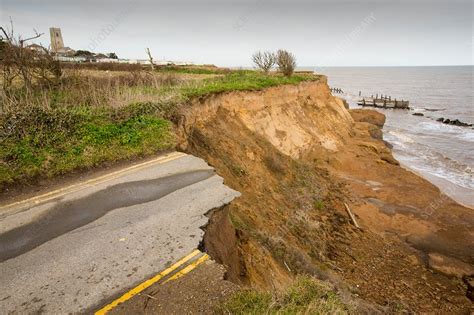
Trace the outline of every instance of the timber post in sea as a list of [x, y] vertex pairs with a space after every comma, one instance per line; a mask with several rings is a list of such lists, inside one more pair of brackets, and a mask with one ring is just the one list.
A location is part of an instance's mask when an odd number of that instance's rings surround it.
[[[409, 101], [405, 101], [402, 99], [401, 101], [397, 101], [396, 97], [392, 102], [392, 100], [391, 96], [380, 94], [380, 98], [378, 92], [374, 98], [373, 94], [372, 93], [371, 97], [364, 97], [357, 102], [358, 105], [362, 106], [366, 106], [382, 108], [401, 109], [409, 109]], [[359, 90], [359, 96], [361, 96], [361, 92]]]

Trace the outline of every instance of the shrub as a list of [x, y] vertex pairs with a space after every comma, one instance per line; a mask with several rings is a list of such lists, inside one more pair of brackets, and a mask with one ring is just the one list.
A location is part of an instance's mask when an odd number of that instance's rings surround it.
[[15, 88], [15, 84], [21, 86], [22, 89], [30, 91], [35, 86], [51, 86], [56, 84], [62, 74], [61, 68], [59, 62], [54, 59], [46, 48], [38, 45], [38, 50], [30, 49], [26, 42], [42, 37], [43, 33], [37, 33], [33, 36], [24, 39], [21, 35], [15, 35], [13, 31], [13, 23], [10, 29], [6, 29], [0, 26], [0, 37], [2, 42], [1, 46], [2, 76], [3, 91], [8, 91]]
[[276, 59], [274, 53], [266, 51], [262, 53], [263, 52], [257, 51], [259, 52], [254, 53], [252, 57], [252, 59], [257, 68], [261, 70], [266, 73], [268, 73], [270, 69], [275, 65]]
[[278, 66], [280, 71], [286, 76], [291, 76], [293, 73], [296, 67], [296, 60], [295, 56], [291, 53], [285, 50], [278, 50], [277, 54], [276, 55], [276, 62]]

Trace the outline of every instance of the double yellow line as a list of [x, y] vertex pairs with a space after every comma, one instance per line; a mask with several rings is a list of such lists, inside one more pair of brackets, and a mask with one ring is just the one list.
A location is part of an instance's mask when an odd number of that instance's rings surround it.
[[[174, 264], [153, 277], [145, 281], [134, 288], [127, 292], [117, 299], [95, 312], [95, 315], [101, 315], [105, 314], [120, 304], [130, 299], [152, 285], [158, 282], [167, 276], [171, 274], [173, 275], [168, 278], [162, 282], [162, 284], [166, 283], [172, 280], [178, 279], [192, 270], [197, 266], [208, 259], [210, 257], [206, 254], [201, 252], [201, 251], [197, 249], [192, 252], [178, 261]], [[200, 254], [202, 254], [199, 258], [182, 269], [176, 273], [172, 274], [176, 270], [190, 261], [194, 258]]]
[[0, 206], [0, 212], [7, 209], [28, 206], [32, 204], [36, 204], [43, 203], [68, 193], [75, 192], [82, 190], [93, 185], [96, 185], [124, 175], [134, 171], [136, 171], [152, 165], [165, 163], [187, 155], [180, 152], [173, 152], [152, 160], [141, 163], [125, 168], [94, 178], [52, 191], [34, 197], [9, 204], [8, 205]]

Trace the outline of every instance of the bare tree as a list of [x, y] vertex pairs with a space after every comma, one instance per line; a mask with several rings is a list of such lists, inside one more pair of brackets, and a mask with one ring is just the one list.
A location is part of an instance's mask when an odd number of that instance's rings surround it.
[[276, 62], [278, 65], [280, 71], [286, 76], [291, 76], [293, 73], [296, 67], [296, 60], [295, 56], [291, 53], [285, 50], [278, 50], [276, 54]]
[[54, 59], [46, 48], [39, 45], [36, 46], [36, 50], [30, 49], [26, 44], [30, 41], [41, 37], [44, 33], [39, 33], [34, 29], [34, 35], [23, 39], [22, 35], [15, 36], [12, 22], [10, 19], [10, 28], [5, 28], [0, 26], [0, 35], [2, 43], [2, 50], [3, 86], [4, 90], [8, 90], [11, 86], [16, 77], [21, 78], [23, 85], [26, 89], [31, 89], [34, 83], [43, 84], [52, 84], [54, 80], [61, 76], [61, 71], [59, 62]]
[[151, 66], [152, 72], [154, 69], [154, 64], [152, 56], [149, 48], [146, 48], [146, 52], [149, 58], [149, 59]]
[[257, 67], [258, 68], [266, 73], [268, 73], [270, 70], [275, 64], [275, 57], [274, 53], [266, 51], [262, 53], [263, 52], [257, 51], [259, 52], [254, 53], [252, 57], [252, 59], [254, 63]]

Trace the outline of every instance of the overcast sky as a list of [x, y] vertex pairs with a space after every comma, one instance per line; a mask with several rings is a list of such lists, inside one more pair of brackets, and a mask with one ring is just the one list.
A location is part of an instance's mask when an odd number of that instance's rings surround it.
[[270, 0], [202, 1], [105, 0], [0, 0], [2, 25], [9, 25], [9, 16], [13, 19], [15, 31], [26, 36], [32, 34], [33, 28], [46, 34], [40, 39], [42, 44], [49, 45], [49, 26], [61, 27], [65, 45], [77, 50], [84, 49], [100, 52], [116, 52], [119, 57], [146, 59], [144, 48], [149, 47], [156, 59], [184, 60], [199, 63], [211, 63], [222, 66], [251, 66], [250, 55], [257, 50], [273, 50], [284, 48], [293, 52], [297, 57], [299, 66], [388, 66], [411, 65], [473, 65], [473, 1], [448, 0], [444, 1], [414, 0], [410, 1], [383, 0], [373, 1], [274, 1]]

